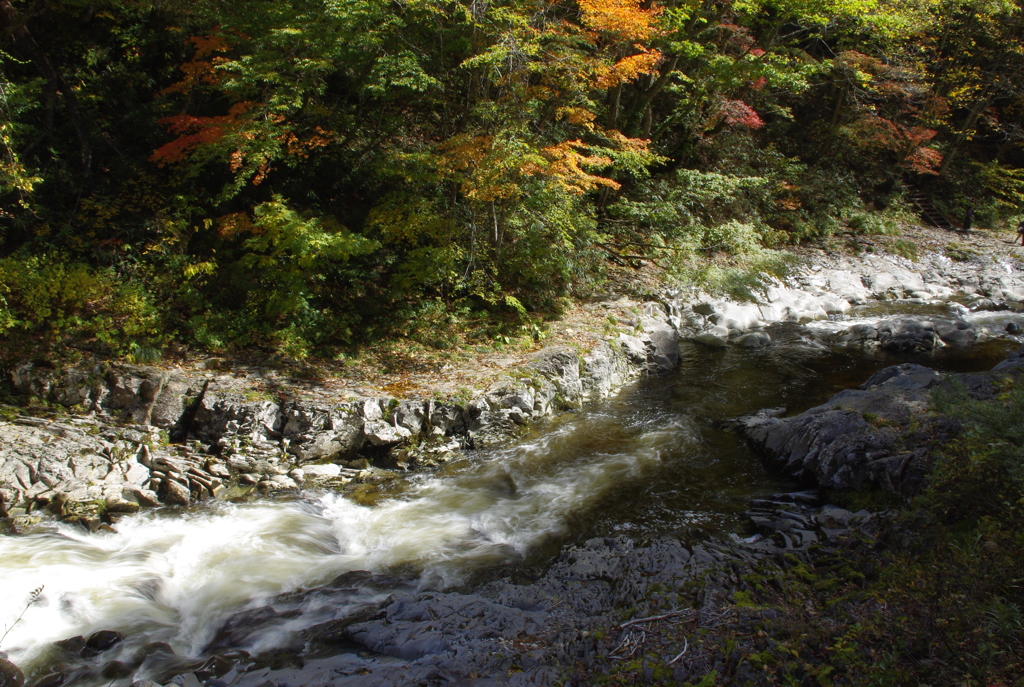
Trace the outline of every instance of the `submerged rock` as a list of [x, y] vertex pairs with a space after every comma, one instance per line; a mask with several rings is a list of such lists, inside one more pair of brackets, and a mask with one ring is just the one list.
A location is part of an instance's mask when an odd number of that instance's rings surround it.
[[125, 638], [118, 632], [110, 630], [101, 630], [91, 635], [85, 642], [85, 649], [97, 652], [103, 652], [121, 643]]

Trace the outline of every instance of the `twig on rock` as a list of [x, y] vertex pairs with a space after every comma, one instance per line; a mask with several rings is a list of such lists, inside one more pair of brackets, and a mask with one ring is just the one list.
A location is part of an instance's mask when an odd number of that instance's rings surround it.
[[691, 613], [692, 609], [686, 608], [688, 609], [678, 609], [665, 614], [636, 619], [627, 622], [620, 625], [618, 629], [621, 630], [633, 625], [661, 620], [680, 615]]
[[684, 649], [671, 660], [667, 665], [672, 665], [680, 659], [687, 653], [688, 649], [688, 640], [684, 637]]

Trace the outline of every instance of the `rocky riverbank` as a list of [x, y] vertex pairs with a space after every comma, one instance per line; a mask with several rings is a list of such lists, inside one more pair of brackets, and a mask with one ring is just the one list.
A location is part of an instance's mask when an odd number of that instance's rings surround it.
[[[590, 540], [567, 548], [534, 581], [499, 579], [471, 589], [419, 591], [416, 579], [357, 572], [344, 574], [326, 586], [289, 593], [228, 620], [210, 644], [210, 657], [196, 660], [178, 656], [166, 645], [150, 645], [127, 654], [113, 644], [103, 651], [67, 652], [67, 646], [86, 647], [86, 638], [73, 638], [61, 643], [60, 670], [49, 676], [33, 675], [36, 686], [130, 674], [161, 684], [245, 687], [347, 685], [566, 685], [616, 678], [624, 684], [696, 684], [714, 674], [721, 684], [771, 684], [791, 658], [786, 647], [794, 623], [809, 621], [780, 593], [796, 581], [812, 603], [829, 607], [820, 585], [856, 585], [875, 564], [880, 533], [890, 528], [892, 512], [852, 511], [822, 502], [824, 492], [812, 489], [752, 501], [748, 533], [694, 542], [662, 537], [643, 543], [623, 537]], [[830, 489], [873, 484], [905, 494], [920, 487], [936, 452], [959, 433], [959, 420], [930, 412], [926, 393], [956, 383], [974, 400], [990, 401], [1009, 384], [1016, 384], [1024, 363], [1024, 348], [986, 374], [942, 375], [921, 365], [898, 365], [876, 374], [859, 389], [842, 392], [821, 407], [785, 420], [766, 414], [742, 421], [740, 430], [756, 441], [779, 461]], [[217, 654], [217, 649], [242, 645], [268, 628], [309, 609], [320, 609], [321, 622], [297, 633], [275, 651], [255, 657], [236, 650]], [[915, 447], [886, 458], [851, 463], [827, 473], [836, 456], [865, 459], [873, 446], [887, 442]], [[881, 611], [868, 595], [846, 605], [851, 615]], [[819, 665], [798, 665], [792, 669], [814, 676], [834, 663], [830, 657]], [[793, 460], [794, 441], [803, 440], [803, 462]], [[846, 420], [820, 422], [835, 412]]]
[[185, 506], [203, 499], [314, 486], [343, 489], [348, 483], [392, 479], [400, 470], [443, 462], [461, 448], [477, 448], [514, 438], [527, 423], [608, 395], [642, 373], [673, 367], [678, 340], [664, 322], [662, 328], [598, 345], [584, 354], [566, 346], [543, 350], [509, 379], [468, 400], [403, 400], [387, 397], [335, 398], [312, 389], [287, 387], [274, 394], [258, 390], [251, 380], [229, 376], [209, 377], [134, 367], [59, 371], [23, 365], [10, 373], [14, 390], [69, 408], [70, 415], [33, 417], [12, 409], [0, 428], [0, 515], [10, 516], [16, 528], [28, 526], [42, 512], [98, 526], [102, 514], [106, 519], [158, 504]]
[[[353, 484], [393, 479], [401, 470], [443, 462], [459, 449], [481, 447], [514, 438], [526, 424], [610, 394], [639, 375], [670, 370], [677, 364], [679, 340], [692, 340], [711, 346], [770, 346], [772, 324], [801, 323], [823, 343], [919, 352], [971, 344], [1024, 330], [1024, 266], [1014, 252], [1001, 256], [949, 251], [925, 253], [916, 263], [891, 254], [840, 255], [810, 251], [789, 281], [769, 287], [760, 303], [741, 303], [694, 292], [668, 289], [647, 303], [624, 298], [593, 303], [588, 309], [604, 315], [603, 332], [572, 332], [571, 346], [553, 345], [509, 366], [484, 389], [424, 399], [365, 395], [345, 388], [287, 379], [265, 369], [215, 375], [203, 370], [103, 365], [87, 369], [57, 369], [26, 363], [5, 372], [14, 395], [41, 400], [68, 413], [27, 413], [8, 406], [0, 426], [0, 515], [20, 529], [45, 513], [78, 520], [93, 528], [144, 507], [159, 505], [185, 506], [202, 499], [313, 486], [354, 489]], [[852, 307], [874, 302], [926, 307], [953, 304], [944, 314], [845, 318]]]
[[962, 428], [957, 420], [930, 411], [932, 394], [959, 388], [976, 401], [988, 401], [1019, 382], [1020, 371], [1024, 368], [1024, 350], [1023, 346], [988, 373], [970, 374], [942, 374], [918, 364], [905, 364], [888, 368], [872, 376], [859, 387], [839, 393], [826, 403], [789, 418], [778, 417], [782, 409], [768, 409], [738, 421], [740, 432], [779, 469], [828, 489], [880, 488], [896, 494], [911, 495], [919, 491], [931, 469], [936, 447], [953, 440]]

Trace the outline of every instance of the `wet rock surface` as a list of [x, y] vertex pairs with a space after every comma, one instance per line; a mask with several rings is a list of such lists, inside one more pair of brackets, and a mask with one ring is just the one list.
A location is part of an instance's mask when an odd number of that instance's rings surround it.
[[748, 442], [783, 470], [795, 476], [807, 479], [822, 487], [840, 489], [876, 486], [894, 493], [910, 495], [920, 488], [933, 463], [933, 448], [955, 437], [961, 428], [956, 421], [930, 411], [933, 389], [953, 385], [964, 388], [973, 399], [983, 400], [994, 396], [1005, 378], [1024, 365], [1024, 346], [987, 374], [942, 374], [924, 366], [910, 363], [889, 367], [872, 376], [858, 388], [842, 391], [827, 402], [793, 417], [783, 418], [784, 409], [769, 409], [738, 420], [738, 429]]
[[0, 658], [0, 687], [23, 687], [25, 680], [23, 673], [17, 666], [3, 658]]

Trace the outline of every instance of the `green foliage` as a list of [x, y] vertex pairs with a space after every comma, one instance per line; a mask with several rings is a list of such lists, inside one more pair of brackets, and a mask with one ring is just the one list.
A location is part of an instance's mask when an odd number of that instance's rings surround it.
[[51, 345], [72, 343], [121, 355], [127, 354], [143, 343], [159, 340], [160, 323], [151, 297], [138, 284], [121, 280], [113, 269], [97, 269], [81, 263], [73, 262], [58, 253], [39, 256], [17, 255], [0, 260], [0, 334], [15, 339], [29, 339]]
[[[8, 82], [0, 66], [0, 203], [6, 204], [12, 202], [21, 210], [29, 210], [32, 192], [43, 179], [26, 168], [19, 155], [19, 120], [26, 110], [33, 106], [32, 97], [38, 93], [38, 81], [33, 81], [21, 86]], [[14, 216], [0, 205], [0, 220], [10, 219]], [[11, 58], [0, 50], [0, 61]], [[4, 237], [0, 233], [0, 246]]]
[[644, 200], [622, 199], [608, 210], [614, 220], [639, 231], [632, 232], [615, 227], [616, 240], [627, 246], [639, 245], [662, 259], [672, 277], [683, 283], [695, 284], [709, 291], [726, 293], [744, 300], [752, 300], [772, 279], [787, 274], [787, 260], [783, 253], [762, 247], [778, 237], [760, 217], [772, 211], [777, 183], [762, 177], [744, 177], [679, 169], [673, 179], [652, 180], [636, 195]]
[[889, 214], [863, 211], [856, 211], [845, 219], [849, 227], [856, 233], [867, 235], [894, 235], [900, 233], [900, 226], [898, 220]]
[[[621, 267], [653, 262], [677, 279], [748, 296], [785, 267], [767, 246], [830, 235], [849, 225], [855, 232], [893, 234], [905, 175], [915, 175], [952, 217], [974, 204], [978, 226], [993, 226], [1020, 215], [1024, 71], [1020, 11], [1014, 3], [849, 1], [685, 3], [418, 0], [389, 5], [371, 0], [310, 0], [169, 3], [12, 3], [15, 23], [29, 31], [47, 58], [21, 54], [5, 32], [0, 41], [0, 255], [58, 255], [98, 276], [114, 269], [120, 287], [158, 304], [165, 336], [211, 349], [257, 345], [303, 357], [391, 329], [407, 329], [420, 301], [525, 322], [599, 288], [609, 261]], [[0, 330], [25, 332], [34, 319], [5, 291]], [[159, 346], [141, 343], [126, 354], [148, 359]]]

